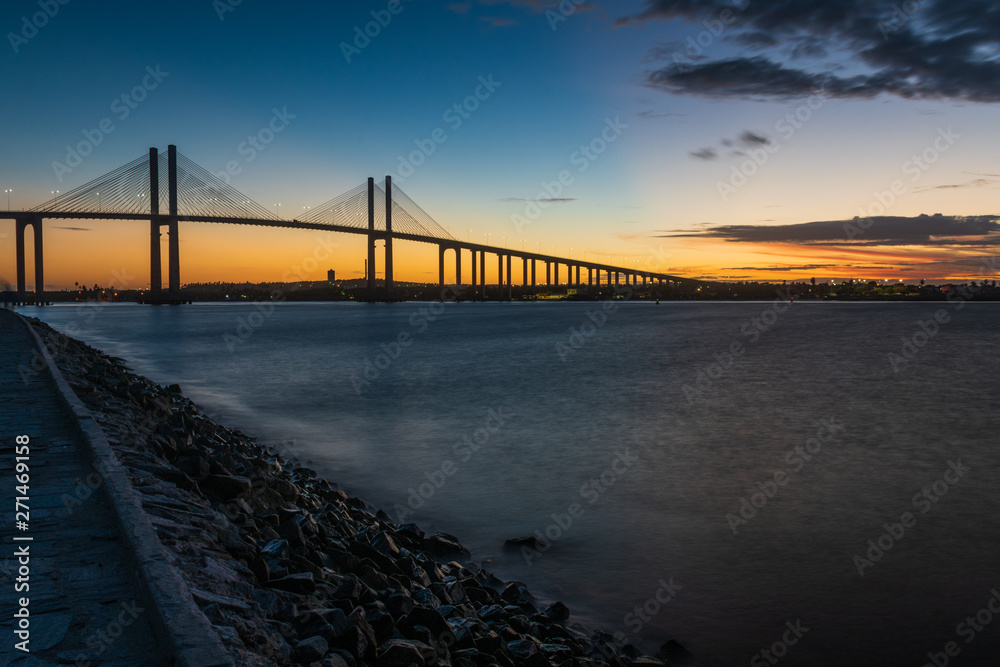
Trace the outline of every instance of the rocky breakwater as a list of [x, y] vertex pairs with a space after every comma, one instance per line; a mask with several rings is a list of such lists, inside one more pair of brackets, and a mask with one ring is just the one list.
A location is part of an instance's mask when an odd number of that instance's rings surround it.
[[[690, 655], [675, 642], [665, 643], [657, 657], [642, 656], [607, 633], [594, 633], [568, 622], [569, 610], [559, 601], [541, 609], [522, 583], [502, 581], [470, 560], [469, 552], [451, 535], [427, 535], [414, 524], [394, 525], [387, 515], [245, 435], [208, 420], [175, 384], [165, 388], [128, 371], [124, 363], [32, 320], [73, 389], [91, 410], [126, 470], [166, 551], [237, 665], [379, 666], [400, 667], [433, 665], [471, 667], [522, 665], [537, 667], [581, 665], [688, 665]], [[84, 516], [94, 488], [101, 483], [97, 470], [62, 500], [66, 511]]]

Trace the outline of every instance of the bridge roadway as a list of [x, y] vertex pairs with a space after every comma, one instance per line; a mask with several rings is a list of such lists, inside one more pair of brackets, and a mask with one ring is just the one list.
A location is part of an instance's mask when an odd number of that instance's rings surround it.
[[[604, 284], [618, 284], [620, 275], [626, 284], [638, 284], [638, 280], [662, 282], [691, 282], [691, 279], [657, 272], [633, 269], [604, 263], [569, 259], [546, 254], [396, 231], [372, 230], [350, 226], [293, 220], [243, 218], [197, 215], [179, 216], [121, 213], [18, 211], [0, 211], [0, 219], [14, 219], [18, 221], [17, 245], [18, 271], [18, 293], [25, 292], [24, 269], [24, 227], [31, 225], [34, 231], [36, 285], [44, 283], [44, 263], [42, 251], [41, 231], [43, 219], [84, 219], [148, 221], [156, 228], [169, 225], [171, 221], [229, 224], [337, 232], [369, 236], [371, 241], [388, 238], [439, 245], [439, 283], [443, 287], [445, 283], [445, 250], [455, 250], [455, 269], [456, 283], [462, 284], [462, 250], [472, 253], [471, 284], [473, 288], [484, 286], [486, 254], [497, 254], [498, 268], [498, 284], [510, 286], [512, 282], [512, 257], [522, 261], [522, 284], [534, 286], [538, 284], [535, 262], [545, 262], [546, 268], [545, 285], [560, 284], [559, 266], [567, 267], [566, 284], [602, 284], [601, 273], [607, 275]], [[587, 270], [587, 281], [581, 279], [581, 270]], [[154, 280], [160, 277], [157, 269], [153, 274]], [[172, 252], [171, 265], [176, 262]]]

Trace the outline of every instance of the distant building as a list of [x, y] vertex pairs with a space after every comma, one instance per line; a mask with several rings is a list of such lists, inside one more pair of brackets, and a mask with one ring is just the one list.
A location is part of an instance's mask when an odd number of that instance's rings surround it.
[[331, 269], [327, 271], [327, 278], [328, 282], [332, 282], [331, 283], [335, 281], [335, 270]]

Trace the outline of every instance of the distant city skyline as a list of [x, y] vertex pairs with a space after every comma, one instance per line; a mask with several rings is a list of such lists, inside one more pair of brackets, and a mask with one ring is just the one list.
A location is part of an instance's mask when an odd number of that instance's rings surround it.
[[[455, 237], [699, 278], [724, 280], [901, 279], [911, 282], [980, 279], [987, 259], [997, 254], [1000, 174], [995, 117], [1000, 84], [1000, 9], [987, 2], [852, 3], [643, 0], [610, 3], [543, 0], [491, 0], [430, 4], [379, 1], [302, 10], [226, 0], [176, 3], [150, 19], [125, 2], [86, 4], [16, 0], [0, 11], [6, 41], [0, 67], [7, 93], [0, 102], [7, 124], [0, 143], [0, 207], [30, 208], [142, 155], [151, 146], [177, 145], [187, 156], [265, 207], [289, 219], [373, 177], [391, 176]], [[320, 242], [314, 232], [181, 223], [182, 282], [279, 280]], [[148, 225], [112, 221], [50, 220], [45, 227], [47, 289], [114, 282], [115, 272], [141, 287], [149, 281]], [[437, 248], [400, 241], [395, 247], [396, 279], [431, 283], [437, 276]], [[364, 239], [338, 234], [332, 259], [306, 278], [321, 281], [331, 268], [344, 280], [363, 276]], [[0, 220], [0, 280], [14, 281], [13, 220]]]

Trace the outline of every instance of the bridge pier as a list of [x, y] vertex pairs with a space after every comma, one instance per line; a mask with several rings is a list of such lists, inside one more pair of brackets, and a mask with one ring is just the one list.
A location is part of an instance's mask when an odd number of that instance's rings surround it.
[[168, 254], [168, 293], [173, 298], [179, 298], [180, 288], [178, 210], [177, 199], [177, 167], [176, 146], [171, 144], [168, 148], [168, 177], [169, 209], [168, 232], [169, 237]]
[[559, 284], [559, 262], [557, 261], [553, 263], [553, 273], [554, 283], [557, 287]]
[[512, 298], [512, 255], [507, 253], [506, 258], [506, 276], [507, 296], [508, 300]]
[[480, 272], [480, 281], [482, 288], [481, 299], [486, 300], [486, 253], [485, 249], [479, 252]]
[[33, 233], [35, 283], [35, 296], [40, 303], [43, 299], [44, 291], [44, 269], [42, 227], [42, 218], [36, 216], [21, 218], [17, 218], [15, 224], [17, 290], [19, 297], [24, 297], [26, 293], [25, 243], [24, 238], [26, 227], [31, 224]]
[[[368, 254], [367, 267], [367, 283], [369, 295], [373, 293], [375, 289], [375, 278], [376, 274], [375, 257], [375, 247], [376, 241], [374, 223], [374, 178], [368, 177], [368, 219], [367, 250]], [[443, 273], [443, 248], [442, 250], [442, 275]], [[441, 280], [443, 286], [443, 274]]]
[[455, 247], [456, 275], [455, 283], [457, 287], [462, 285], [462, 268], [461, 247]]
[[475, 249], [470, 249], [471, 255], [471, 288], [472, 300], [476, 300], [477, 290], [477, 266], [476, 257], [477, 253]]
[[581, 283], [580, 276], [581, 268], [578, 264], [576, 267], [576, 277], [575, 284], [579, 286]]
[[446, 248], [442, 245], [439, 245], [439, 287], [443, 288], [445, 283], [444, 264], [445, 252]]
[[149, 161], [150, 191], [149, 195], [150, 207], [150, 291], [153, 296], [158, 296], [162, 288], [161, 263], [161, 253], [160, 232], [161, 222], [159, 218], [159, 193], [158, 156], [159, 150], [152, 146], [149, 150]]
[[391, 176], [387, 175], [385, 178], [385, 191], [386, 207], [385, 216], [386, 220], [385, 247], [385, 282], [386, 294], [391, 294], [393, 290], [392, 220], [392, 187]]
[[523, 271], [522, 278], [522, 286], [528, 286], [528, 258], [522, 256], [522, 267]]
[[536, 286], [536, 268], [537, 260], [533, 259], [531, 261], [531, 286], [534, 287]]

